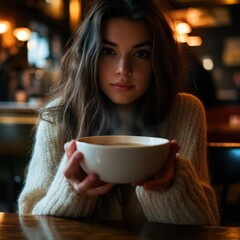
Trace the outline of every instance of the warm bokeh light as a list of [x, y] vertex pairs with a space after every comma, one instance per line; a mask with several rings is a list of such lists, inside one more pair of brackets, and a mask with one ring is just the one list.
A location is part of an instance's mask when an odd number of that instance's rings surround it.
[[46, 3], [48, 3], [44, 5], [44, 11], [49, 14], [53, 17], [59, 19], [63, 18], [63, 14], [64, 4], [62, 0], [45, 0]]
[[197, 8], [193, 7], [188, 8], [183, 19], [190, 24], [193, 28], [198, 27], [209, 27], [224, 26], [228, 26], [231, 24], [231, 20], [230, 13], [227, 8], [226, 8], [219, 6], [220, 7], [215, 7], [210, 9], [206, 7]]
[[239, 4], [239, 0], [223, 0], [221, 1], [225, 4], [230, 4], [228, 5], [233, 4]]
[[2, 213], [4, 212], [0, 213], [0, 223], [2, 223], [4, 218], [4, 213]]
[[187, 41], [188, 35], [186, 34], [177, 34], [176, 37], [177, 41], [182, 43], [186, 43]]
[[176, 30], [179, 34], [183, 34], [190, 33], [192, 31], [191, 27], [188, 23], [184, 22], [180, 22], [176, 24]]
[[6, 49], [11, 49], [15, 44], [15, 38], [12, 34], [13, 28], [14, 27], [11, 21], [5, 20], [1, 19], [3, 20], [0, 20], [0, 31], [1, 37], [0, 42], [0, 46]]
[[72, 26], [70, 26], [72, 31], [75, 31], [77, 28], [80, 22], [81, 16], [81, 1], [75, 0], [70, 0], [69, 7], [70, 24]]
[[31, 31], [27, 28], [17, 28], [13, 31], [13, 35], [20, 41], [25, 41], [29, 40], [29, 39], [31, 35]]
[[188, 40], [187, 40], [189, 36], [188, 35], [192, 30], [191, 26], [186, 22], [178, 21], [176, 22], [172, 25], [173, 30], [175, 34], [175, 37], [177, 41], [183, 43], [187, 43]]
[[191, 7], [187, 9], [186, 14], [186, 20], [188, 21], [194, 26], [199, 24], [199, 18], [200, 20], [202, 15], [203, 16], [202, 10], [199, 8], [198, 8]]
[[202, 60], [203, 66], [206, 70], [212, 70], [214, 66], [213, 61], [209, 58], [207, 57]]
[[187, 44], [190, 46], [201, 46], [202, 45], [202, 41], [201, 37], [197, 36], [188, 36], [187, 39]]
[[10, 26], [10, 23], [7, 21], [0, 20], [0, 34], [7, 32]]

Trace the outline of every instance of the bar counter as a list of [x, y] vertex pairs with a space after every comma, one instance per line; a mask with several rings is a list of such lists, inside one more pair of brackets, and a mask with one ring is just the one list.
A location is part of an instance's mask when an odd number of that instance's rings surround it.
[[37, 118], [38, 110], [37, 106], [27, 103], [5, 102], [0, 102], [0, 153], [6, 154], [7, 153], [17, 153], [21, 152], [25, 153], [29, 151], [30, 145], [30, 134], [32, 134], [32, 130], [34, 126], [37, 122]]
[[238, 105], [228, 105], [226, 106], [220, 106], [214, 107], [207, 109], [206, 114], [207, 118], [208, 140], [210, 142], [240, 142], [240, 106]]
[[25, 102], [1, 102], [0, 100], [0, 113], [4, 112], [7, 113], [12, 112], [16, 113], [23, 112], [33, 112], [38, 109], [41, 105], [33, 103]]
[[112, 239], [119, 240], [123, 239], [128, 240], [139, 239], [146, 240], [144, 239], [179, 240], [236, 240], [240, 239], [240, 227], [217, 227], [199, 226], [177, 225], [150, 223], [125, 222], [115, 221], [105, 221], [87, 220], [67, 218], [62, 218], [47, 216], [22, 216], [15, 213], [2, 213], [0, 215], [0, 239], [46, 239], [50, 240], [58, 239], [56, 240], [67, 239], [69, 240], [74, 239], [80, 239], [97, 240], [101, 239], [110, 240]]

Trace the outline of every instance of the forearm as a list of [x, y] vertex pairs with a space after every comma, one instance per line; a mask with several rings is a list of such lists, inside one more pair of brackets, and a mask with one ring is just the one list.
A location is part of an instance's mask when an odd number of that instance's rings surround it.
[[96, 203], [97, 197], [87, 197], [78, 195], [72, 188], [65, 178], [63, 174], [63, 170], [67, 160], [65, 155], [61, 163], [59, 168], [56, 173], [53, 181], [48, 183], [48, 179], [43, 178], [44, 174], [40, 168], [38, 173], [31, 171], [34, 166], [30, 166], [28, 177], [24, 189], [19, 198], [19, 213], [22, 214], [49, 215], [60, 216], [83, 217], [88, 217], [92, 212]]

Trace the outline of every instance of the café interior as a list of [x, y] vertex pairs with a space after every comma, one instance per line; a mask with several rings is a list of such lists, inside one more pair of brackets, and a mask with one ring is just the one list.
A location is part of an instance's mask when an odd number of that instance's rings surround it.
[[[30, 159], [38, 110], [45, 103], [49, 89], [57, 80], [60, 58], [66, 44], [81, 22], [88, 7], [89, 0], [0, 0], [0, 7], [0, 212], [16, 212], [16, 202], [23, 185], [25, 170]], [[212, 183], [218, 197], [220, 207], [224, 216], [223, 225], [229, 225], [240, 226], [240, 26], [240, 0], [169, 0], [170, 13], [174, 20], [173, 30], [175, 31], [177, 40], [193, 53], [191, 72], [194, 88], [186, 89], [200, 98], [204, 104], [207, 119], [208, 155], [209, 170]]]

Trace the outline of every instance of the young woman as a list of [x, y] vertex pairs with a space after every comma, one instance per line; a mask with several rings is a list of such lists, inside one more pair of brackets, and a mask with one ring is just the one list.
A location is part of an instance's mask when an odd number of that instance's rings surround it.
[[[42, 111], [36, 134], [35, 144], [24, 187], [19, 199], [19, 214], [28, 214], [66, 216], [88, 218], [145, 221], [178, 224], [191, 224], [216, 225], [219, 221], [217, 202], [213, 190], [209, 184], [208, 172], [206, 160], [206, 128], [204, 108], [199, 100], [191, 95], [180, 93], [181, 82], [184, 77], [184, 64], [179, 46], [176, 42], [161, 5], [148, 0], [99, 0], [94, 5], [80, 27], [71, 46], [63, 57], [59, 81], [51, 100]], [[91, 135], [109, 135], [111, 134], [141, 135], [165, 137], [171, 140], [171, 151], [164, 169], [145, 181], [128, 185], [118, 185], [101, 182], [96, 174], [86, 174], [80, 166], [83, 157], [82, 153], [76, 151], [75, 138]]]

